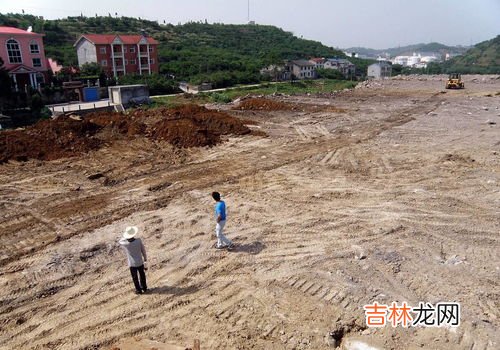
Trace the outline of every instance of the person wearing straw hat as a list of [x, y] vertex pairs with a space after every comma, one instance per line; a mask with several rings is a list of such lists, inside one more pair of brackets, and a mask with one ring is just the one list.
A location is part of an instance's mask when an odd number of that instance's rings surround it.
[[146, 251], [141, 239], [135, 237], [138, 232], [138, 228], [134, 226], [130, 227], [127, 227], [119, 243], [125, 251], [128, 259], [128, 263], [132, 277], [133, 282], [136, 290], [135, 294], [141, 294], [147, 292], [148, 288], [147, 287], [144, 263], [147, 261]]

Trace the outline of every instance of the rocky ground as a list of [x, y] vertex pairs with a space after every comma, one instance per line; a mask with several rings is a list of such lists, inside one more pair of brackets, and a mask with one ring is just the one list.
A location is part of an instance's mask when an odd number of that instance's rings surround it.
[[[293, 108], [241, 108], [231, 105], [216, 107], [241, 120], [255, 132], [238, 136], [222, 136], [222, 144], [203, 148], [176, 148], [169, 143], [134, 133], [69, 159], [10, 161], [0, 165], [0, 349], [78, 349], [119, 348], [125, 338], [146, 339], [151, 343], [191, 345], [199, 338], [203, 349], [325, 349], [339, 346], [345, 349], [498, 349], [500, 345], [500, 257], [500, 77], [465, 76], [466, 90], [444, 91], [444, 77], [402, 77], [382, 82], [362, 83], [354, 90], [333, 95], [276, 97], [274, 105], [289, 105]], [[363, 306], [376, 301], [380, 303], [458, 302], [462, 305], [460, 327], [367, 328]], [[138, 225], [150, 257], [148, 275], [150, 294], [135, 296], [123, 252], [116, 244], [125, 226]], [[209, 194], [215, 189], [222, 193], [228, 208], [227, 236], [237, 244], [234, 252], [214, 250], [213, 202]]]

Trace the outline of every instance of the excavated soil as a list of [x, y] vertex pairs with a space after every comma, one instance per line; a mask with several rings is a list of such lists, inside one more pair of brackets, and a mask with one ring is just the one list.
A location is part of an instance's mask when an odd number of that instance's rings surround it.
[[88, 120], [79, 121], [66, 117], [62, 117], [55, 120], [43, 120], [23, 130], [11, 130], [0, 132], [0, 164], [12, 159], [20, 161], [25, 161], [29, 159], [50, 160], [66, 157], [70, 157], [74, 156], [97, 149], [102, 145], [102, 141], [96, 138], [95, 135], [102, 127]]
[[[228, 110], [227, 114], [258, 122], [250, 128], [265, 132], [269, 137], [224, 137], [224, 141], [212, 147], [177, 147], [140, 135], [131, 137], [121, 134], [112, 142], [90, 152], [53, 161], [6, 162], [0, 166], [0, 349], [171, 349], [200, 340], [202, 349], [367, 349], [495, 350], [500, 348], [500, 220], [500, 95], [499, 76], [465, 76], [465, 90], [444, 91], [445, 76], [401, 78], [363, 84], [358, 89], [329, 96], [281, 96], [279, 100], [308, 107], [299, 110], [261, 111]], [[461, 306], [460, 327], [396, 327], [367, 328], [363, 306], [374, 303], [390, 305], [393, 301], [417, 307], [419, 303], [459, 302]], [[148, 295], [135, 295], [125, 257], [117, 243], [126, 226], [137, 225], [148, 252]], [[234, 251], [215, 250], [212, 190], [221, 192], [227, 206], [226, 234], [236, 245]], [[181, 123], [183, 116], [151, 110], [136, 119], [146, 125], [146, 132], [163, 119]], [[188, 128], [210, 129], [210, 122], [195, 120]], [[331, 105], [345, 112], [324, 110]], [[90, 138], [101, 138], [102, 129]]]
[[225, 113], [209, 110], [204, 107], [193, 105], [186, 105], [167, 110], [163, 109], [150, 112], [155, 115], [160, 114], [164, 116], [163, 118], [152, 126], [151, 135], [153, 139], [164, 140], [175, 146], [180, 147], [212, 146], [220, 142], [220, 136], [229, 134], [236, 135], [245, 135], [251, 132], [249, 128], [244, 125], [242, 121]]
[[[66, 116], [62, 116], [54, 120], [43, 120], [23, 130], [11, 130], [0, 133], [0, 164], [10, 160], [25, 161], [29, 159], [50, 160], [77, 156], [100, 148], [124, 137], [142, 136], [157, 140], [164, 140], [177, 147], [190, 147], [213, 146], [221, 141], [221, 135], [244, 135], [252, 132], [240, 120], [225, 113], [210, 110], [193, 104], [172, 109], [136, 110], [129, 115], [107, 112], [90, 114], [79, 120]], [[159, 120], [149, 127], [154, 120]]]

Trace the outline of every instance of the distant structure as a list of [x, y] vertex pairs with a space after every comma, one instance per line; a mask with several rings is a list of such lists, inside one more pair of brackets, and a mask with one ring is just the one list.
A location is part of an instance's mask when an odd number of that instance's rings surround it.
[[317, 76], [316, 67], [315, 63], [313, 63], [307, 60], [293, 60], [288, 63], [288, 69], [291, 73], [293, 77], [300, 80], [309, 79], [315, 79]]
[[98, 63], [106, 72], [108, 76], [117, 77], [128, 74], [147, 74], [158, 73], [159, 69], [158, 54], [158, 42], [154, 39], [144, 34], [140, 35], [91, 34], [84, 34], [75, 42], [74, 47], [76, 47], [79, 67], [87, 63]]
[[316, 69], [333, 69], [339, 71], [343, 76], [347, 78], [355, 76], [356, 72], [356, 66], [347, 59], [339, 58], [311, 58], [309, 61], [314, 64]]
[[12, 80], [14, 91], [23, 91], [30, 87], [34, 89], [38, 88], [40, 84], [48, 81], [48, 65], [44, 50], [43, 39], [43, 34], [38, 34], [33, 32], [11, 27], [0, 26], [0, 56], [4, 62], [4, 66]]
[[435, 62], [441, 60], [432, 53], [427, 54], [423, 56], [414, 52], [412, 56], [396, 56], [392, 61], [393, 64], [397, 64], [401, 65], [405, 67], [422, 68], [426, 68], [428, 63]]
[[325, 68], [324, 65], [327, 60], [324, 58], [311, 58], [309, 61], [314, 64], [316, 69], [323, 69]]
[[347, 59], [339, 58], [331, 58], [326, 60], [324, 64], [324, 68], [327, 69], [335, 69], [342, 73], [345, 77], [351, 77], [355, 75], [356, 71], [356, 66], [348, 60]]
[[390, 62], [383, 61], [379, 61], [379, 62], [373, 64], [369, 66], [368, 65], [368, 70], [367, 75], [369, 79], [383, 79], [388, 78], [391, 76], [392, 72], [392, 66]]
[[286, 61], [282, 64], [275, 64], [265, 67], [260, 70], [260, 74], [266, 77], [271, 80], [278, 81], [284, 81], [291, 80], [292, 76], [291, 75], [290, 67], [287, 61]]

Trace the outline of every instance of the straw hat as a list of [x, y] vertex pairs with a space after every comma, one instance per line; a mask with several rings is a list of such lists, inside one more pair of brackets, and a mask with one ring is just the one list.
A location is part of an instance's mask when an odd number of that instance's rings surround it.
[[130, 239], [134, 237], [138, 232], [138, 228], [134, 226], [131, 226], [126, 228], [124, 233], [123, 234], [123, 238], [128, 239]]

